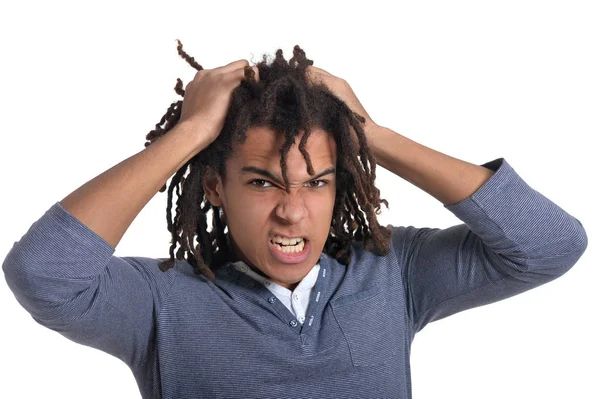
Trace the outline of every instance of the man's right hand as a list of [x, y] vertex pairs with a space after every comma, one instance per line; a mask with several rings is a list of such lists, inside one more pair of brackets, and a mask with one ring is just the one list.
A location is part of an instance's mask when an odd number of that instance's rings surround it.
[[255, 73], [255, 79], [259, 81], [259, 72], [256, 66], [250, 67], [248, 60], [242, 59], [214, 69], [206, 69], [198, 71], [193, 80], [186, 84], [181, 116], [178, 123], [186, 122], [186, 124], [194, 126], [202, 136], [201, 141], [206, 147], [217, 138], [223, 127], [227, 111], [229, 107], [233, 90], [238, 87], [245, 76], [245, 68], [252, 68]]

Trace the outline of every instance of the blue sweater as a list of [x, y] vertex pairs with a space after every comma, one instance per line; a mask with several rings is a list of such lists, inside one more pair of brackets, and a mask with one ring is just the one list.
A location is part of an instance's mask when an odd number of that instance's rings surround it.
[[178, 261], [175, 267], [163, 273], [158, 269], [159, 259], [144, 257], [114, 257], [114, 248], [55, 202], [12, 247], [2, 265], [7, 283], [18, 301], [38, 323], [78, 343], [102, 350], [123, 360], [131, 369], [144, 398], [411, 398], [410, 351], [414, 335], [430, 322], [472, 308], [507, 298], [553, 280], [568, 271], [584, 253], [588, 239], [581, 222], [525, 183], [503, 157], [481, 165], [495, 172], [471, 197], [445, 207], [465, 223], [443, 229], [394, 226], [389, 255], [379, 257], [354, 244], [351, 263], [347, 266], [322, 253], [319, 273], [303, 324], [265, 287], [228, 264], [216, 269], [216, 281], [195, 274], [187, 261]]

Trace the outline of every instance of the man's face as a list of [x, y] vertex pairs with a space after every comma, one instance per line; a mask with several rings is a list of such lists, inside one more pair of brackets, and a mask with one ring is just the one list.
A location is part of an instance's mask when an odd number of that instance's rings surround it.
[[[310, 156], [315, 175], [311, 177], [307, 172], [306, 163], [298, 147], [302, 135], [298, 136], [288, 153], [286, 161], [290, 191], [289, 195], [285, 190], [280, 163], [281, 156], [279, 151], [284, 141], [284, 135], [269, 128], [256, 126], [248, 129], [246, 141], [236, 149], [226, 163], [226, 178], [223, 182], [219, 176], [210, 183], [205, 183], [205, 191], [211, 203], [222, 207], [226, 217], [235, 255], [258, 273], [292, 290], [307, 274], [318, 261], [329, 233], [336, 193], [336, 148], [334, 139], [325, 131], [318, 129], [313, 131], [307, 142], [306, 149]], [[293, 247], [295, 237], [301, 237], [305, 240]], [[291, 238], [292, 242], [281, 240], [281, 236]]]

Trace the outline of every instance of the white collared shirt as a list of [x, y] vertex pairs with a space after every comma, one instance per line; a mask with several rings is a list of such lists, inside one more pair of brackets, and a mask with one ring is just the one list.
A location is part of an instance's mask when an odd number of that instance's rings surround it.
[[244, 273], [266, 287], [289, 309], [291, 313], [295, 315], [298, 321], [303, 325], [306, 313], [312, 291], [317, 279], [320, 267], [318, 262], [311, 270], [298, 284], [293, 291], [276, 283], [269, 279], [260, 275], [250, 268], [242, 261], [237, 261], [232, 264], [236, 269]]

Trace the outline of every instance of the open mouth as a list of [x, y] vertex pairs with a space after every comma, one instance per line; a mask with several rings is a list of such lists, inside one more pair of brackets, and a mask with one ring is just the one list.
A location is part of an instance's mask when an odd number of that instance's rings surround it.
[[299, 238], [301, 239], [297, 239], [285, 242], [275, 241], [272, 239], [270, 242], [275, 245], [278, 250], [285, 253], [299, 253], [303, 251], [306, 243], [305, 239]]
[[297, 264], [306, 261], [310, 255], [311, 251], [311, 241], [303, 237], [287, 238], [276, 235], [269, 240], [269, 248], [273, 257], [282, 263], [291, 264]]

